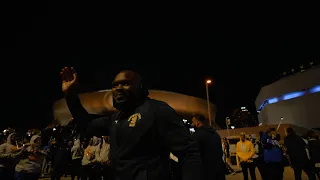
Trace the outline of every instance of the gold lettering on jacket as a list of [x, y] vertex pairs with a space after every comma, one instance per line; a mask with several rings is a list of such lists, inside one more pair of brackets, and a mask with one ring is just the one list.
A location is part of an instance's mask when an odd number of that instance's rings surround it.
[[140, 113], [136, 113], [132, 115], [128, 118], [129, 126], [130, 127], [135, 127], [136, 123], [141, 119], [141, 114]]

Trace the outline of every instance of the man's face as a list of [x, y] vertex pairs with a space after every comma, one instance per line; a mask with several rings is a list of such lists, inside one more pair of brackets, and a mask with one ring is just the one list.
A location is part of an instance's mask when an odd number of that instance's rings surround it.
[[40, 147], [42, 142], [42, 140], [39, 136], [39, 138], [37, 138], [34, 142], [35, 147]]
[[133, 72], [129, 71], [123, 71], [118, 74], [115, 78], [112, 84], [113, 104], [114, 107], [119, 110], [124, 109], [126, 106], [137, 98], [139, 92], [137, 87], [138, 81], [137, 75]]
[[241, 135], [240, 137], [241, 141], [245, 141], [246, 138], [245, 135]]
[[192, 118], [192, 122], [191, 126], [195, 128], [196, 128], [198, 124], [198, 120], [194, 117]]
[[16, 135], [12, 135], [10, 138], [12, 144], [15, 144], [16, 139]]

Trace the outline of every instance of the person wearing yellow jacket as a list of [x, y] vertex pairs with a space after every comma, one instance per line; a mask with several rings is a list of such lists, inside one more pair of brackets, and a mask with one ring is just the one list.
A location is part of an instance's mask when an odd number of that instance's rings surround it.
[[255, 155], [255, 150], [253, 145], [251, 141], [247, 140], [246, 137], [245, 133], [242, 132], [240, 135], [240, 140], [237, 144], [236, 146], [237, 160], [237, 165], [240, 162], [244, 178], [244, 180], [248, 180], [248, 170], [249, 168], [251, 178], [252, 180], [256, 180], [255, 169], [255, 165], [254, 165], [252, 157]]

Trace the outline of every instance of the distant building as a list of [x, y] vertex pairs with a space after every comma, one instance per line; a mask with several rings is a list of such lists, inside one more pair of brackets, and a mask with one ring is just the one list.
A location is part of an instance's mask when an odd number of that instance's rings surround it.
[[[206, 100], [195, 97], [177, 93], [157, 90], [149, 90], [149, 97], [155, 99], [163, 101], [169, 104], [181, 117], [181, 118], [187, 120], [185, 123], [189, 127], [191, 119], [195, 115], [204, 115], [209, 121], [208, 114], [208, 105]], [[84, 108], [91, 114], [102, 115], [109, 115], [117, 111], [113, 106], [112, 101], [112, 95], [111, 90], [103, 90], [101, 91], [91, 92], [78, 95]], [[63, 126], [67, 125], [70, 121], [71, 115], [67, 106], [65, 99], [60, 99], [54, 103], [53, 107], [54, 119], [54, 123], [59, 124]], [[216, 113], [217, 109], [213, 103], [210, 103], [210, 109], [211, 119], [212, 125], [219, 129], [219, 128], [215, 122]]]
[[236, 128], [249, 127], [257, 126], [258, 124], [258, 122], [255, 113], [251, 112], [247, 107], [240, 107], [242, 108], [235, 109], [231, 117], [231, 121], [232, 125], [236, 127]]

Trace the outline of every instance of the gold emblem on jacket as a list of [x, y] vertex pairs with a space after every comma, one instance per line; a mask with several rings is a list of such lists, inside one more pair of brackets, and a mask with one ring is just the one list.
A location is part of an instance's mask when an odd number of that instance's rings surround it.
[[136, 123], [141, 119], [141, 114], [140, 113], [136, 113], [132, 115], [128, 118], [129, 126], [130, 127], [135, 127]]

